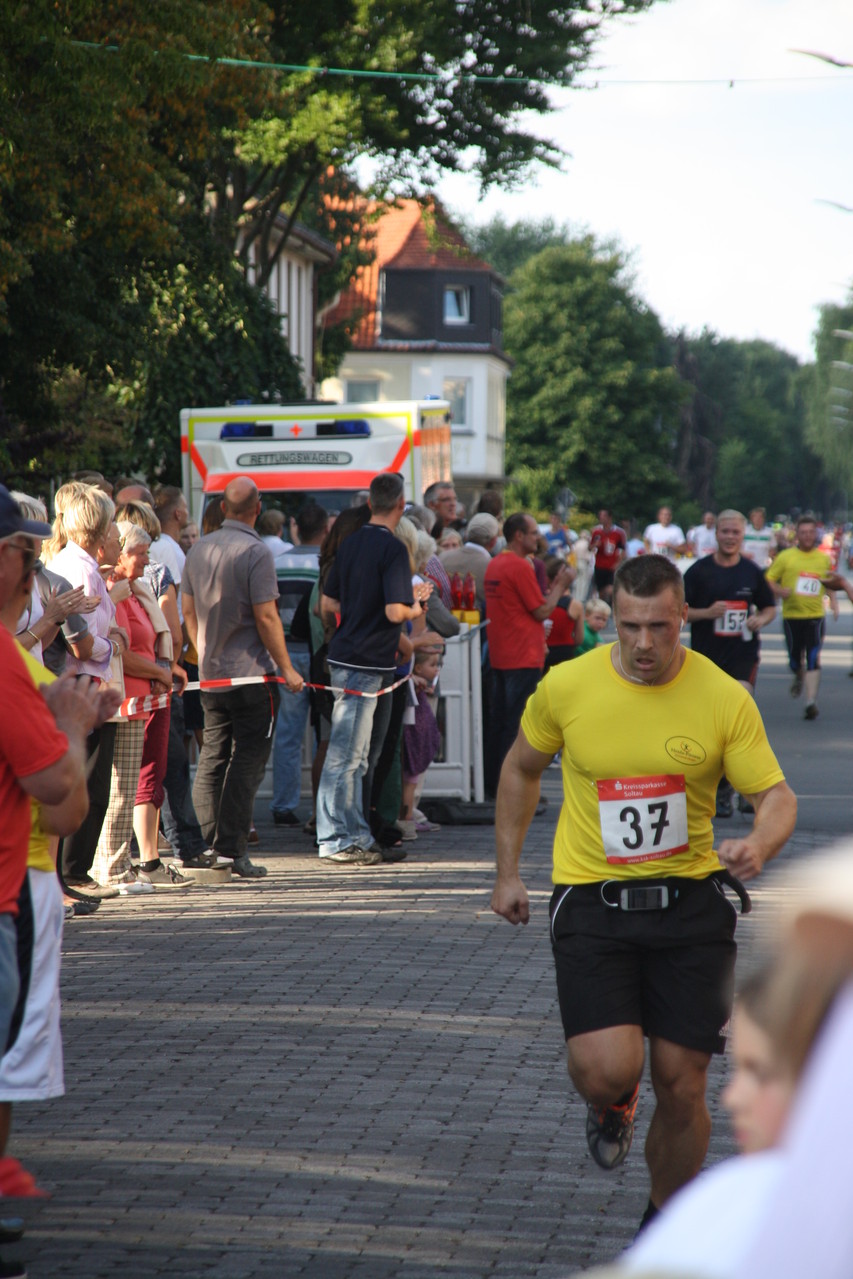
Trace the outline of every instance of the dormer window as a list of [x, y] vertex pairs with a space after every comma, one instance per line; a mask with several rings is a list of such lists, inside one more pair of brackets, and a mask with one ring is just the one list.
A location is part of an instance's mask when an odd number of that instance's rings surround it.
[[445, 285], [443, 299], [443, 317], [445, 325], [467, 325], [471, 323], [471, 295], [472, 291], [470, 287], [458, 285]]

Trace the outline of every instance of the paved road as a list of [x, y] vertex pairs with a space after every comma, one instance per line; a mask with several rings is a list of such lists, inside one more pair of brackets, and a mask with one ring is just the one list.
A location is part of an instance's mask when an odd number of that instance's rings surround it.
[[[550, 842], [559, 801], [559, 773], [551, 768], [544, 783], [551, 807], [534, 825], [524, 856], [535, 916], [527, 930], [515, 930], [488, 911], [492, 858], [490, 828], [454, 828], [417, 841], [406, 864], [385, 870], [336, 871], [318, 864], [307, 836], [278, 831], [258, 812], [266, 881], [106, 903], [95, 917], [70, 923], [65, 935], [64, 992], [67, 1098], [18, 1109], [11, 1148], [54, 1192], [50, 1202], [26, 1207], [30, 1223], [26, 1241], [7, 1256], [27, 1256], [32, 1276], [127, 1277], [373, 1279], [552, 1279], [610, 1258], [630, 1241], [648, 1191], [641, 1149], [651, 1105], [648, 1084], [643, 1085], [637, 1147], [624, 1168], [608, 1176], [585, 1153], [582, 1104], [568, 1092], [546, 927]], [[758, 696], [775, 746], [801, 801], [801, 823], [782, 863], [852, 828], [848, 799], [853, 732], [853, 680], [849, 680], [851, 612], [847, 607], [828, 644], [820, 720], [808, 724], [790, 697], [778, 624], [767, 640]], [[774, 866], [755, 889], [756, 909], [740, 928], [742, 968], [753, 964], [780, 894]], [[712, 1069], [713, 1160], [733, 1149], [717, 1103], [728, 1065], [722, 1059]], [[726, 830], [746, 829], [747, 819], [736, 815]]]

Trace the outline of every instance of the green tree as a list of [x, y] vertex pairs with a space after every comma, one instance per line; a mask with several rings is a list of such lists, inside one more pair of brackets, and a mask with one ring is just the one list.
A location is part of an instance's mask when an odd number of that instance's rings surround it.
[[[76, 413], [96, 404], [105, 433], [127, 434], [170, 473], [158, 439], [168, 386], [186, 400], [163, 360], [205, 369], [221, 389], [209, 360], [215, 347], [233, 354], [236, 306], [245, 305], [243, 334], [236, 348], [244, 355], [257, 340], [253, 366], [267, 377], [238, 379], [274, 396], [288, 380], [266, 346], [273, 335], [246, 282], [250, 255], [258, 267], [251, 286], [265, 283], [297, 217], [328, 228], [342, 248], [341, 271], [352, 266], [354, 237], [344, 225], [344, 201], [332, 212], [323, 180], [365, 156], [381, 162], [380, 181], [427, 186], [440, 170], [472, 165], [486, 184], [515, 181], [532, 161], [556, 162], [558, 153], [529, 127], [529, 119], [548, 110], [547, 84], [569, 84], [589, 62], [603, 23], [620, 14], [642, 12], [653, 0], [575, 0], [563, 6], [532, 0], [521, 6], [490, 0], [424, 0], [419, 5], [392, 0], [321, 0], [309, 6], [270, 0], [174, 0], [167, 5], [138, 5], [126, 0], [15, 0], [0, 8], [0, 403], [8, 415], [12, 445], [70, 458], [90, 453], [94, 433], [81, 440]], [[240, 287], [229, 268], [221, 270], [226, 305], [210, 289], [210, 267], [220, 249], [236, 255], [245, 273]], [[179, 341], [148, 323], [152, 297], [167, 315], [181, 315]], [[323, 354], [331, 364], [347, 338], [330, 334]], [[100, 412], [104, 394], [115, 398], [116, 413]], [[341, 68], [346, 75], [315, 74], [313, 68]], [[289, 71], [273, 63], [313, 69]]]
[[572, 240], [572, 233], [567, 223], [560, 225], [550, 218], [539, 220], [520, 220], [509, 223], [499, 214], [486, 223], [479, 226], [464, 222], [460, 223], [467, 242], [474, 253], [488, 263], [506, 280], [530, 259], [546, 248], [564, 246]]
[[588, 66], [604, 24], [621, 15], [645, 11], [653, 0], [576, 0], [557, 6], [545, 0], [506, 4], [504, 0], [420, 0], [417, 4], [392, 0], [321, 0], [309, 6], [274, 0], [266, 57], [273, 62], [338, 69], [353, 74], [320, 76], [309, 71], [272, 77], [269, 107], [245, 128], [224, 134], [216, 164], [203, 177], [214, 195], [222, 230], [246, 255], [254, 245], [262, 274], [273, 267], [277, 251], [273, 229], [282, 213], [289, 222], [300, 215], [314, 185], [329, 164], [338, 169], [370, 156], [380, 165], [376, 185], [428, 189], [442, 171], [469, 168], [478, 174], [484, 187], [517, 182], [534, 161], [557, 164], [560, 152], [529, 128], [529, 120], [550, 110], [547, 85], [569, 85]]
[[828, 304], [821, 307], [815, 340], [816, 360], [809, 377], [805, 393], [807, 405], [807, 438], [822, 463], [836, 507], [846, 510], [853, 485], [853, 340], [849, 335], [853, 330], [853, 289], [844, 305]]
[[760, 503], [775, 513], [820, 504], [823, 495], [820, 462], [806, 439], [805, 373], [796, 357], [767, 341], [724, 339], [707, 330], [694, 339], [681, 334], [676, 341], [676, 368], [690, 388], [690, 396], [682, 410], [676, 466], [689, 495], [702, 507], [747, 509]]
[[507, 399], [508, 472], [526, 467], [553, 485], [553, 492], [568, 486], [587, 508], [605, 502], [619, 512], [652, 511], [663, 495], [679, 491], [673, 465], [676, 418], [683, 391], [672, 365], [668, 343], [658, 319], [632, 289], [622, 254], [585, 236], [562, 247], [547, 248], [513, 274], [505, 311], [505, 347], [515, 361]]

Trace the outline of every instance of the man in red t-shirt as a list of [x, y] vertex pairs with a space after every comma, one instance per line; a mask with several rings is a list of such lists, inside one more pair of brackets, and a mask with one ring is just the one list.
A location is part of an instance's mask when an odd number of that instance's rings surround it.
[[557, 573], [547, 595], [543, 597], [530, 560], [536, 549], [539, 533], [537, 522], [527, 513], [515, 513], [502, 526], [507, 548], [488, 564], [484, 579], [489, 660], [491, 671], [489, 686], [489, 731], [485, 735], [485, 784], [488, 795], [495, 795], [503, 760], [516, 736], [525, 704], [541, 676], [545, 660], [545, 636], [543, 623], [569, 588], [573, 571], [565, 565]]
[[595, 587], [600, 598], [608, 603], [612, 601], [613, 583], [616, 568], [626, 556], [627, 540], [624, 530], [613, 523], [612, 514], [608, 509], [603, 508], [598, 512], [599, 524], [593, 528], [590, 538], [590, 552], [595, 556], [594, 573]]

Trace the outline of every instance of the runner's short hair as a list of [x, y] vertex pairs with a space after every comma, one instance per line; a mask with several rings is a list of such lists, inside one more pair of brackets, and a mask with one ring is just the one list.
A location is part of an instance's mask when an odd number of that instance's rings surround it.
[[613, 595], [614, 606], [616, 606], [619, 590], [631, 596], [648, 597], [656, 595], [668, 587], [672, 589], [681, 605], [684, 600], [684, 587], [682, 575], [676, 564], [663, 555], [649, 554], [622, 561], [614, 574]]
[[805, 523], [817, 524], [816, 516], [810, 512], [804, 512], [796, 519], [796, 528]]

